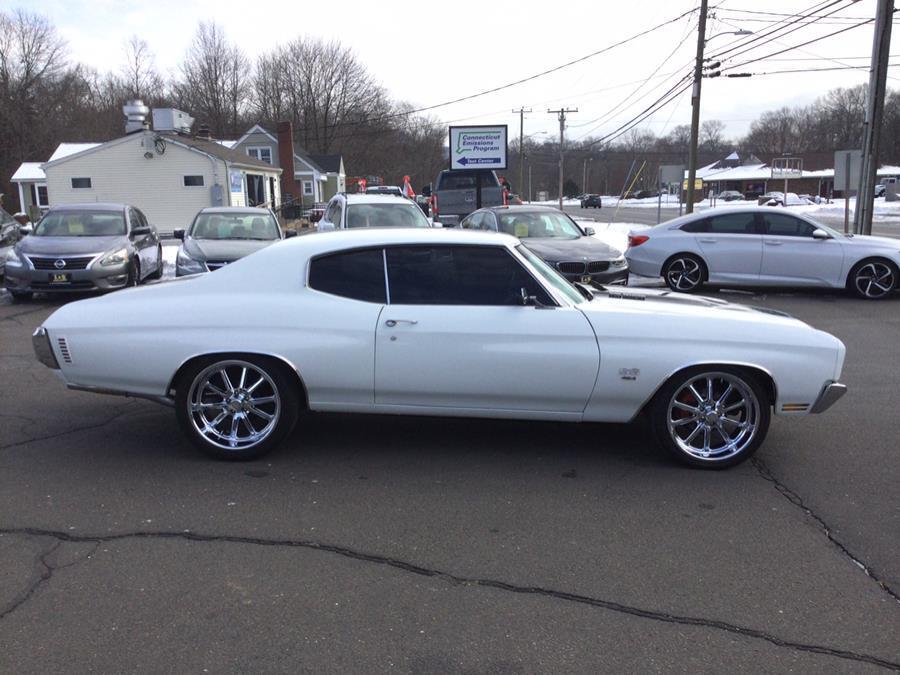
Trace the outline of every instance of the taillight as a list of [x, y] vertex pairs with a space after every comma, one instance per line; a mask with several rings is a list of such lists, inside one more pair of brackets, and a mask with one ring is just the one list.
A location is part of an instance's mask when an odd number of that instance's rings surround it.
[[649, 240], [649, 236], [645, 235], [637, 235], [629, 234], [628, 239], [628, 248], [636, 247], [644, 243]]
[[438, 198], [436, 194], [431, 195], [431, 213], [432, 217], [436, 217], [438, 214]]

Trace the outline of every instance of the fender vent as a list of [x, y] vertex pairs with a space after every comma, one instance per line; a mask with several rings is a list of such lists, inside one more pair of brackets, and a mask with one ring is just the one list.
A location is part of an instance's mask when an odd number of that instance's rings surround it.
[[62, 337], [58, 337], [58, 343], [59, 349], [65, 363], [70, 364], [72, 363], [72, 359], [66, 338]]

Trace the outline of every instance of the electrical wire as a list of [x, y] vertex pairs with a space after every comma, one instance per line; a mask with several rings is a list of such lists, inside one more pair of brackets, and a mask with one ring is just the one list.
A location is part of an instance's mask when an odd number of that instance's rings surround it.
[[[790, 69], [740, 74], [741, 77], [758, 76], [791, 73], [805, 73], [850, 70], [870, 70], [869, 66], [836, 66], [834, 67], [803, 69]], [[900, 63], [889, 63], [887, 67], [900, 67]], [[727, 77], [736, 77], [739, 75], [727, 75]]]

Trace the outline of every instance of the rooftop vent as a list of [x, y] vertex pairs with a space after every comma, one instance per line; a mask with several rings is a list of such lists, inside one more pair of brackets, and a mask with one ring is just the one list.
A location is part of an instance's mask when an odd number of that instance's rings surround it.
[[151, 111], [140, 99], [127, 101], [122, 110], [126, 118], [125, 131], [129, 134], [150, 128], [147, 121], [147, 116]]

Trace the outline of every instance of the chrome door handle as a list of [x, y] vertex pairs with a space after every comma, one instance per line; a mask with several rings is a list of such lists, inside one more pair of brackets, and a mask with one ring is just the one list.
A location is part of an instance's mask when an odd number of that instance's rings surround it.
[[779, 246], [783, 245], [783, 242], [777, 241], [765, 241], [766, 245], [771, 246]]
[[708, 243], [710, 244], [715, 243], [718, 241], [715, 239], [699, 239], [700, 243]]
[[394, 327], [401, 323], [412, 325], [415, 325], [419, 322], [415, 320], [395, 319], [390, 319], [385, 322], [386, 326], [390, 327]]

